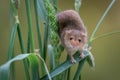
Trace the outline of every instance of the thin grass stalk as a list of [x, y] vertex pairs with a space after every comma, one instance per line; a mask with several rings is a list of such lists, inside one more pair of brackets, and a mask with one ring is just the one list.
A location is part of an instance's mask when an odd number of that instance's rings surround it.
[[[27, 17], [28, 23], [28, 30], [29, 32], [28, 37], [30, 37], [30, 46], [31, 44], [30, 48], [31, 46], [31, 50], [33, 53], [35, 49], [34, 42], [33, 34], [32, 23], [31, 12], [30, 8], [31, 10], [30, 5], [30, 0], [25, 0], [26, 6]], [[35, 76], [34, 73], [37, 74], [35, 73], [39, 74], [38, 71], [35, 71], [34, 70], [34, 68], [32, 68], [32, 71], [33, 71], [32, 74], [33, 77]], [[37, 75], [36, 74], [36, 76], [37, 76]], [[33, 79], [33, 80], [34, 80], [35, 79]]]
[[[9, 47], [8, 52], [8, 60], [12, 59], [14, 56], [14, 48], [15, 38], [17, 30], [18, 23], [17, 25], [17, 23], [13, 26], [11, 34]], [[11, 66], [11, 78], [14, 80], [15, 80], [14, 65], [14, 62]]]
[[[63, 77], [62, 75], [62, 80], [65, 80], [67, 76], [68, 69], [66, 70], [62, 73]], [[67, 55], [66, 62], [69, 58], [69, 56]]]
[[[44, 54], [43, 50], [41, 49], [43, 49], [42, 44], [41, 35], [39, 22], [38, 9], [38, 1], [36, 0], [34, 0], [34, 5], [35, 11], [36, 23], [37, 27], [36, 25], [37, 29], [38, 38], [39, 50], [40, 48], [39, 53], [39, 54], [43, 57], [41, 58], [45, 57]], [[42, 61], [40, 62], [41, 66], [42, 75], [46, 73], [45, 72], [44, 63]], [[44, 45], [46, 45], [45, 43]], [[45, 51], [45, 53], [46, 53], [46, 52]], [[44, 59], [45, 59], [45, 58], [44, 58]]]
[[[12, 40], [13, 42], [10, 42], [10, 44], [12, 44], [12, 46], [10, 45], [11, 48], [10, 53], [8, 52], [8, 55], [12, 55], [7, 57], [9, 57], [8, 60], [12, 59], [14, 57], [14, 42], [15, 42], [15, 35], [16, 35], [16, 31], [18, 26], [18, 23], [16, 23], [14, 24], [14, 17], [17, 18], [15, 17], [16, 16], [18, 15], [18, 6], [19, 6], [19, 1], [17, 0], [16, 1], [12, 1], [12, 0], [10, 1], [10, 10], [11, 12], [10, 12], [10, 29], [11, 29], [10, 33], [11, 33], [11, 35], [13, 35], [13, 40]], [[15, 70], [14, 67], [16, 67], [14, 66], [14, 63], [11, 65], [11, 78], [12, 80], [15, 80]], [[15, 27], [15, 29], [14, 30], [12, 29], [12, 27], [14, 28]], [[13, 30], [14, 33], [12, 34], [12, 30]], [[15, 26], [14, 25], [15, 25]], [[14, 26], [14, 27], [13, 26]], [[12, 37], [11, 37], [12, 38]], [[9, 48], [10, 49], [10, 48]]]
[[26, 10], [28, 23], [28, 28], [29, 34], [28, 34], [30, 38], [31, 47], [31, 51], [34, 52], [35, 47], [34, 46], [34, 40], [33, 35], [32, 22], [31, 16], [31, 12], [30, 8], [31, 10], [30, 5], [30, 0], [25, 0], [26, 6]]
[[[23, 39], [20, 28], [20, 27], [19, 23], [17, 29], [19, 41], [22, 54], [26, 53], [25, 52], [24, 44]], [[26, 76], [26, 80], [30, 80], [29, 70], [28, 63], [27, 59], [26, 58], [25, 60], [23, 60], [25, 70]]]
[[39, 47], [40, 51], [39, 49], [40, 53], [42, 53], [42, 45], [41, 34], [40, 30], [39, 19], [37, 6], [38, 4], [38, 0], [34, 0], [34, 5], [35, 11], [36, 23], [37, 27], [36, 25], [37, 29], [38, 39]]
[[44, 36], [43, 49], [43, 59], [46, 61], [47, 47], [48, 39], [48, 25], [49, 21], [47, 20], [45, 24], [44, 31]]
[[[73, 65], [75, 65], [71, 63], [70, 60], [68, 60], [64, 62], [58, 66], [57, 65], [57, 69], [56, 67], [51, 73], [50, 72], [51, 78], [53, 78], [60, 74], [69, 68]], [[79, 58], [78, 55], [79, 57], [79, 52], [78, 52], [74, 55], [74, 59], [75, 58], [77, 62], [82, 62], [80, 61], [84, 62], [82, 60], [87, 58], [89, 55], [87, 50], [85, 50], [84, 53], [84, 58]], [[48, 80], [48, 76], [46, 75], [42, 77], [41, 80]], [[83, 67], [83, 66], [82, 65], [82, 67]]]
[[13, 12], [14, 14], [11, 2], [10, 4], [10, 33], [11, 35], [13, 24], [14, 26], [14, 17]]
[[36, 54], [43, 63], [47, 74], [49, 80], [52, 80], [49, 72], [46, 64], [44, 60], [37, 52], [36, 50]]
[[71, 68], [69, 68], [68, 71], [67, 80], [68, 80], [72, 79], [70, 78], [71, 74]]
[[67, 70], [65, 70], [62, 74], [62, 80], [66, 80]]
[[30, 43], [31, 45], [30, 40], [30, 33], [29, 35], [30, 32], [28, 30], [28, 34], [27, 45], [27, 53], [30, 53], [30, 47], [31, 49]]
[[111, 32], [100, 35], [96, 37], [94, 37], [92, 41], [96, 40], [97, 39], [109, 36], [120, 33], [120, 31], [113, 31], [115, 32]]
[[112, 0], [112, 1], [109, 5], [100, 19], [95, 28], [91, 36], [89, 41], [89, 45], [91, 45], [92, 42], [95, 35], [101, 24], [104, 19], [109, 11], [113, 5], [115, 1], [116, 0]]
[[13, 55], [13, 51], [14, 47], [15, 39], [17, 27], [18, 24], [16, 23], [13, 28], [11, 34], [9, 47], [8, 52], [8, 60], [12, 59]]
[[49, 58], [50, 66], [50, 70], [51, 72], [54, 68], [55, 70], [55, 65], [54, 54], [54, 50], [52, 46], [50, 45], [48, 45], [48, 50], [49, 54], [48, 52]]
[[83, 59], [83, 60], [79, 62], [79, 65], [76, 72], [73, 80], [78, 80], [80, 76], [81, 72], [82, 69], [85, 62], [85, 59]]
[[79, 80], [81, 80], [81, 75], [80, 73]]

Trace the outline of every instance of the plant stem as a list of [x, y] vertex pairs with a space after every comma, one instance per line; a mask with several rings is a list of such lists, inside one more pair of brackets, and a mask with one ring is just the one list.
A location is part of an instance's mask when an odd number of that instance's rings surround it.
[[111, 8], [115, 1], [116, 0], [112, 0], [112, 1], [102, 16], [96, 26], [90, 38], [89, 43], [91, 45], [93, 39], [96, 33], [102, 22]]
[[29, 32], [28, 36], [30, 33], [30, 40], [31, 46], [31, 50], [33, 53], [35, 48], [34, 45], [33, 33], [32, 24], [31, 14], [30, 7], [30, 0], [25, 0], [26, 6], [27, 17], [28, 23], [28, 28]]
[[113, 31], [115, 32], [111, 32], [100, 35], [92, 39], [92, 41], [96, 40], [96, 39], [105, 37], [115, 34], [120, 33], [120, 31]]
[[76, 72], [73, 80], [78, 80], [81, 73], [81, 71], [85, 62], [85, 59], [83, 59], [83, 60], [79, 62], [78, 68]]
[[[12, 29], [11, 34], [9, 47], [8, 52], [8, 60], [11, 60], [14, 56], [14, 46], [15, 40], [17, 29], [18, 23], [15, 23]], [[14, 62], [11, 66], [11, 72], [12, 70], [11, 75], [13, 80], [15, 80], [14, 65]]]
[[49, 24], [48, 19], [45, 24], [44, 31], [44, 41], [43, 45], [44, 43], [43, 48], [43, 58], [46, 62], [46, 55], [47, 49], [48, 37], [48, 22]]
[[37, 28], [38, 40], [40, 52], [41, 55], [42, 52], [42, 43], [40, 30], [39, 19], [37, 6], [38, 4], [37, 5], [38, 1], [36, 0], [34, 0], [34, 5], [35, 11], [36, 23], [37, 27], [36, 25]]
[[10, 60], [13, 56], [13, 52], [15, 40], [16, 33], [17, 27], [18, 24], [16, 23], [13, 28], [11, 34], [9, 47], [8, 54], [8, 60]]
[[71, 80], [70, 79], [71, 73], [70, 75], [71, 71], [71, 67], [70, 69], [69, 67], [68, 72], [67, 80]]
[[[19, 41], [21, 49], [22, 54], [26, 53], [25, 52], [24, 44], [21, 32], [19, 23], [17, 29]], [[30, 80], [29, 70], [28, 63], [27, 59], [23, 60], [25, 71], [26, 75], [26, 79], [29, 80]]]

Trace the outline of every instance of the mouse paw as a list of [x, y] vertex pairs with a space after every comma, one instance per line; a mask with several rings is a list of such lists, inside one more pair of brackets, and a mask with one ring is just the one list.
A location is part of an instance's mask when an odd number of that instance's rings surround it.
[[82, 58], [84, 57], [84, 54], [82, 53], [80, 53], [79, 57]]
[[73, 59], [70, 61], [74, 64], [77, 62], [75, 61], [77, 60]]

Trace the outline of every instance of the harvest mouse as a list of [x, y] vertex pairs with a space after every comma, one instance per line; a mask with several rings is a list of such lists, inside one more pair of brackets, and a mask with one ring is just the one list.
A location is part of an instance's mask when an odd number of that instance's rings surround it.
[[69, 56], [72, 63], [76, 63], [76, 61], [73, 56], [74, 53], [79, 50], [80, 52], [80, 57], [84, 56], [83, 55], [83, 51], [87, 43], [87, 37], [88, 39], [86, 27], [85, 28], [84, 24], [79, 15], [76, 11], [72, 10], [67, 10], [62, 12], [61, 12], [57, 14], [58, 24], [58, 34], [60, 38], [61, 43], [66, 50]]

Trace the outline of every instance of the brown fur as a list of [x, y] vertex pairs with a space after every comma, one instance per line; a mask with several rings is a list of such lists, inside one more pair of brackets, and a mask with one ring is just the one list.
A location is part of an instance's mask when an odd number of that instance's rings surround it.
[[[58, 22], [58, 34], [60, 38], [62, 44], [65, 48], [70, 56], [71, 59], [74, 63], [74, 58], [72, 57], [73, 53], [78, 50], [83, 51], [84, 48], [87, 42], [87, 31], [84, 25], [84, 24], [81, 19], [79, 15], [76, 11], [72, 10], [68, 10], [64, 11], [60, 13], [57, 14]], [[71, 36], [72, 38], [74, 39], [70, 40]], [[75, 45], [75, 48], [73, 48], [73, 45]], [[79, 43], [79, 39], [81, 40]]]

